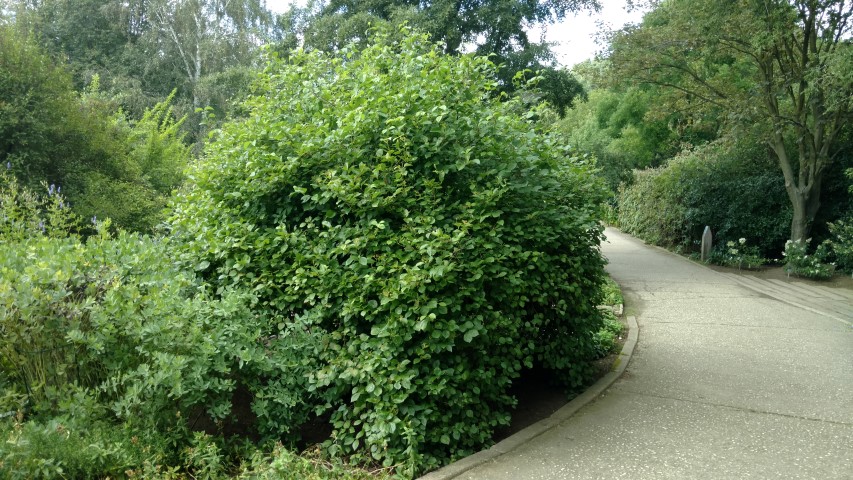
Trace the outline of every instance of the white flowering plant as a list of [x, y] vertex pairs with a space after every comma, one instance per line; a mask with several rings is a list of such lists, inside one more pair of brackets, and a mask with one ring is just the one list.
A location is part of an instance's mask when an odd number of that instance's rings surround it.
[[840, 219], [827, 225], [832, 237], [823, 243], [831, 250], [832, 259], [836, 262], [836, 269], [853, 274], [853, 217], [849, 217], [845, 219]]
[[736, 241], [728, 241], [717, 248], [713, 251], [708, 261], [713, 264], [741, 269], [753, 270], [758, 269], [768, 261], [761, 255], [757, 246], [747, 244], [746, 238], [740, 238]]
[[828, 250], [825, 244], [821, 244], [812, 255], [808, 254], [809, 245], [811, 241], [811, 237], [805, 241], [799, 240], [794, 241], [788, 240], [785, 245], [785, 249], [783, 253], [786, 272], [791, 275], [815, 279], [826, 279], [831, 278], [835, 270], [835, 265], [824, 262], [828, 254]]

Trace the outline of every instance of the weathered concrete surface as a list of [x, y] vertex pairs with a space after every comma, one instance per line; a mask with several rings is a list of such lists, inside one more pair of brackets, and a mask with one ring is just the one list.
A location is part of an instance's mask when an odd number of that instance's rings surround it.
[[607, 269], [624, 290], [628, 315], [636, 315], [640, 331], [637, 347], [625, 373], [597, 399], [540, 435], [520, 443], [517, 447], [454, 477], [474, 480], [624, 478], [639, 479], [740, 478], [784, 478], [853, 479], [853, 329], [847, 319], [853, 319], [853, 302], [846, 302], [847, 292], [820, 292], [778, 282], [757, 285], [712, 270], [609, 229], [603, 251], [611, 262]]

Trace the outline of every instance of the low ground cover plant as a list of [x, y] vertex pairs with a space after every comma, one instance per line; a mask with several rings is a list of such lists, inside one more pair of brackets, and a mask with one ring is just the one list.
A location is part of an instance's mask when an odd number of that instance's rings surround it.
[[809, 254], [809, 245], [812, 239], [807, 239], [804, 241], [799, 240], [793, 241], [789, 240], [785, 245], [785, 249], [783, 253], [786, 272], [791, 275], [821, 280], [824, 280], [832, 277], [835, 271], [835, 266], [825, 261], [829, 253], [825, 244], [820, 244], [813, 253]]
[[615, 306], [625, 303], [624, 302], [620, 286], [609, 276], [605, 278], [605, 282], [602, 287], [603, 296], [602, 305]]
[[592, 372], [591, 361], [598, 354], [594, 335], [603, 327], [599, 309], [604, 262], [598, 250], [603, 189], [586, 166], [575, 158], [559, 137], [545, 133], [517, 102], [496, 99], [495, 67], [486, 58], [446, 56], [419, 35], [380, 35], [376, 43], [360, 52], [345, 49], [337, 56], [297, 50], [286, 61], [272, 60], [246, 107], [248, 118], [225, 125], [203, 159], [189, 173], [188, 186], [178, 195], [169, 228], [185, 247], [183, 258], [217, 291], [235, 287], [258, 295], [257, 310], [270, 320], [261, 335], [290, 340], [296, 366], [285, 373], [306, 381], [280, 385], [281, 377], [272, 373], [265, 379], [277, 392], [252, 404], [262, 435], [279, 438], [295, 435], [299, 420], [312, 413], [328, 416], [333, 432], [325, 451], [360, 461], [395, 467], [400, 475], [411, 476], [483, 448], [496, 428], [506, 424], [515, 401], [506, 391], [525, 365], [549, 368], [567, 389], [584, 385]]
[[718, 245], [711, 253], [708, 262], [718, 265], [740, 269], [753, 270], [758, 269], [766, 263], [768, 260], [761, 256], [757, 247], [753, 245], [749, 245], [746, 238], [742, 237], [736, 241], [729, 241], [722, 245]]
[[602, 358], [612, 353], [615, 353], [618, 346], [617, 339], [623, 331], [625, 327], [615, 316], [612, 311], [604, 311], [603, 316], [604, 320], [602, 328], [594, 335], [595, 350], [598, 358]]

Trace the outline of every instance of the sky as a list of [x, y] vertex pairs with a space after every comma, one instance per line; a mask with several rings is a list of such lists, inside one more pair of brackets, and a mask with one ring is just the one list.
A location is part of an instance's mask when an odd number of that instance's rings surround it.
[[[626, 0], [601, 0], [602, 8], [600, 13], [584, 12], [566, 17], [563, 22], [545, 26], [545, 40], [551, 43], [556, 43], [552, 48], [556, 54], [558, 62], [563, 66], [570, 67], [587, 59], [593, 58], [604, 46], [596, 43], [596, 36], [603, 30], [618, 29], [628, 23], [639, 23], [645, 11], [626, 11]], [[541, 32], [537, 30], [529, 32], [531, 40], [538, 38]]]
[[[552, 47], [561, 66], [570, 67], [587, 59], [593, 58], [603, 47], [596, 43], [596, 36], [601, 30], [602, 25], [608, 28], [620, 28], [627, 23], [637, 23], [642, 19], [643, 11], [626, 12], [626, 0], [600, 0], [603, 8], [599, 14], [586, 12], [568, 16], [560, 23], [544, 26], [545, 41], [556, 44]], [[267, 6], [274, 12], [280, 13], [286, 10], [292, 0], [267, 0]], [[544, 29], [534, 28], [529, 32], [531, 40], [539, 40]]]

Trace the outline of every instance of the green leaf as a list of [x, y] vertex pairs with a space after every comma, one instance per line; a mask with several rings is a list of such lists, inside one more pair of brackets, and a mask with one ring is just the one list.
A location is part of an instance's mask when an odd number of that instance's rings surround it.
[[473, 339], [479, 335], [479, 331], [475, 329], [471, 329], [466, 332], [463, 337], [466, 343], [470, 343]]

